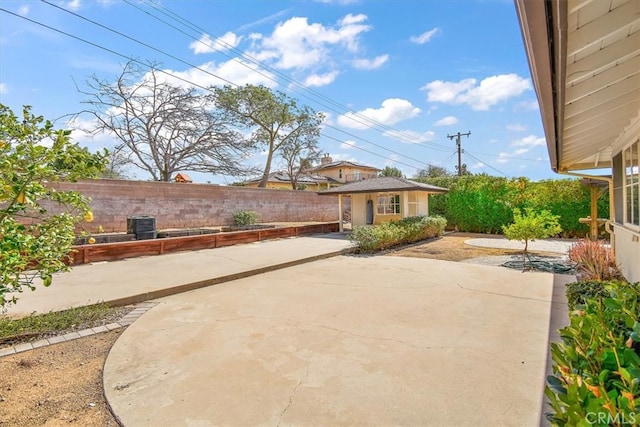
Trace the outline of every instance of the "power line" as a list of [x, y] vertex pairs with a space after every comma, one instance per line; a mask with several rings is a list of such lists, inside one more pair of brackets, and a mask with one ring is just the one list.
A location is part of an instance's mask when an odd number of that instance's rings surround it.
[[461, 143], [461, 136], [465, 136], [469, 137], [470, 135], [470, 130], [469, 132], [462, 134], [459, 131], [457, 134], [451, 135], [446, 135], [449, 139], [453, 140], [454, 136], [456, 138], [456, 142], [458, 157], [458, 175], [461, 176], [462, 174], [462, 163], [461, 156], [462, 152]]
[[499, 170], [487, 163], [477, 158], [467, 151], [465, 151], [465, 154], [486, 166], [504, 176], [510, 178], [510, 175], [509, 175], [504, 172]]
[[[258, 66], [263, 68], [276, 75], [286, 82], [291, 84], [298, 89], [293, 91], [300, 94], [306, 98], [316, 102], [332, 111], [341, 114], [348, 112], [367, 123], [351, 118], [356, 122], [365, 125], [372, 125], [375, 127], [394, 132], [400, 136], [404, 136], [408, 140], [417, 145], [427, 149], [436, 149], [417, 140], [413, 135], [396, 129], [354, 111], [313, 89], [311, 89], [245, 52], [227, 43], [223, 40], [216, 39], [213, 43], [221, 45], [228, 50], [236, 53], [241, 57]], [[254, 68], [208, 43], [203, 42], [201, 39], [189, 34], [164, 20], [142, 9], [128, 0], [123, 1], [133, 7], [194, 40], [237, 62], [243, 66], [275, 82], [279, 83], [276, 79]], [[190, 29], [206, 34], [206, 30], [194, 24], [162, 5], [150, 0], [142, 0], [160, 13], [180, 23]], [[307, 92], [324, 101], [338, 108], [338, 110], [311, 98], [302, 92]], [[448, 148], [442, 145], [430, 143], [437, 147]]]
[[[100, 27], [123, 37], [134, 42], [149, 48], [155, 51], [168, 56], [196, 69], [200, 70], [210, 75], [235, 86], [239, 86], [237, 84], [208, 71], [166, 52], [149, 45], [141, 41], [90, 19], [51, 3], [46, 0], [41, 0], [42, 2]], [[397, 155], [408, 158], [407, 156], [397, 151], [389, 149], [366, 139], [355, 135], [351, 133], [330, 125], [326, 124], [324, 125], [350, 136]], [[210, 89], [198, 85], [185, 79], [180, 79], [186, 82], [207, 90]], [[171, 76], [176, 76], [170, 73], [163, 72]], [[434, 147], [433, 149], [439, 150]]]
[[[73, 15], [77, 17], [123, 37], [183, 63], [228, 83], [235, 86], [239, 86], [237, 84], [212, 73], [162, 50], [99, 23], [90, 19], [60, 7], [45, 0], [40, 0], [44, 3]], [[149, 64], [114, 50], [91, 41], [43, 23], [15, 13], [0, 7], [0, 10], [11, 15], [22, 19], [50, 30], [74, 39], [123, 58], [141, 65], [147, 68], [152, 68]], [[406, 155], [394, 150], [389, 149], [359, 136], [328, 124], [323, 125], [328, 127], [357, 139], [404, 158], [411, 158]], [[210, 88], [201, 85], [187, 79], [166, 71], [158, 69], [156, 71], [168, 76], [182, 81], [188, 84], [210, 92]], [[394, 161], [413, 168], [420, 168], [397, 160]], [[374, 154], [373, 152], [357, 147], [359, 149]], [[433, 147], [431, 148], [440, 151], [445, 151], [445, 150]], [[377, 154], [376, 155], [386, 159], [387, 157]], [[422, 164], [428, 165], [428, 163], [418, 162]], [[321, 133], [322, 137], [328, 135]]]

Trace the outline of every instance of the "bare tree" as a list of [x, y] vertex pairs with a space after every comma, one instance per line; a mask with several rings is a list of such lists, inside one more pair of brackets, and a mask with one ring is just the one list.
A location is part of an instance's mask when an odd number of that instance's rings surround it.
[[101, 80], [94, 76], [86, 83], [90, 89], [82, 93], [90, 97], [84, 102], [89, 105], [88, 112], [95, 116], [99, 124], [92, 132], [112, 134], [118, 142], [114, 150], [127, 157], [131, 164], [149, 173], [155, 181], [169, 181], [174, 174], [181, 171], [189, 171], [228, 175], [240, 175], [246, 172], [239, 161], [252, 148], [238, 133], [233, 131], [216, 108], [213, 93], [200, 91], [192, 87], [186, 88], [170, 84], [160, 70], [160, 63], [150, 63], [147, 69], [130, 60], [114, 82]]
[[250, 141], [255, 144], [265, 145], [267, 149], [267, 157], [259, 187], [266, 187], [273, 159], [276, 154], [282, 155], [286, 147], [290, 157], [296, 145], [308, 146], [316, 143], [312, 140], [319, 138], [320, 126], [325, 116], [321, 113], [317, 113], [308, 106], [299, 106], [295, 100], [280, 92], [273, 93], [269, 88], [262, 86], [248, 85], [236, 88], [229, 86], [215, 89], [217, 105], [221, 109], [227, 112], [230, 119], [252, 131]]
[[108, 162], [103, 170], [100, 174], [100, 178], [115, 179], [125, 179], [129, 178], [126, 168], [131, 164], [130, 155], [126, 150], [127, 146], [122, 145], [113, 147], [107, 149], [107, 158]]

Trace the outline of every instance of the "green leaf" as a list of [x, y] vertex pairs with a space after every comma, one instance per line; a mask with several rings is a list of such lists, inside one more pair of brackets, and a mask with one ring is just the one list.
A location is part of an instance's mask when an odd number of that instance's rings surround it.
[[562, 381], [555, 376], [551, 375], [547, 375], [547, 382], [550, 388], [550, 389], [559, 394], [563, 394], [563, 395], [567, 393], [567, 391]]

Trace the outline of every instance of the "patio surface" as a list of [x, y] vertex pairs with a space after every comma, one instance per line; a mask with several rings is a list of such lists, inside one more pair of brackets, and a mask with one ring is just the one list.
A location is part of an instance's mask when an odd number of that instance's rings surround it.
[[539, 426], [547, 356], [554, 283], [565, 279], [548, 273], [525, 273], [505, 268], [426, 259], [385, 256], [338, 256], [163, 298], [124, 332], [112, 349], [104, 367], [104, 388], [109, 403], [122, 424], [134, 426], [159, 425], [310, 425]]

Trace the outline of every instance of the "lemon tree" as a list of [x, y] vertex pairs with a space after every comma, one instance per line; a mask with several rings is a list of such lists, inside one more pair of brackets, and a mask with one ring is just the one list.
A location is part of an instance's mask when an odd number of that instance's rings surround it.
[[34, 290], [38, 282], [49, 287], [54, 273], [68, 270], [65, 260], [71, 249], [75, 235], [76, 224], [93, 218], [87, 198], [74, 191], [57, 191], [49, 184], [62, 180], [68, 181], [96, 177], [105, 166], [107, 153], [94, 154], [70, 141], [70, 131], [54, 129], [53, 124], [42, 117], [33, 115], [30, 107], [25, 106], [20, 119], [6, 105], [0, 104], [0, 311], [16, 301], [16, 294], [27, 288]]

